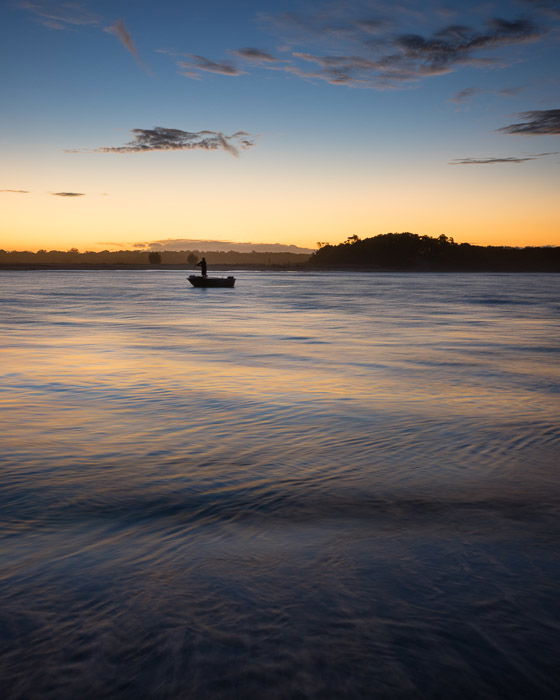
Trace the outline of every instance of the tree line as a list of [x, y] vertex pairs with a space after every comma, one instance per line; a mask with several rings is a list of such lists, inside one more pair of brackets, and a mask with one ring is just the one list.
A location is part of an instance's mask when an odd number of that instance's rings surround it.
[[253, 266], [302, 266], [310, 256], [306, 254], [275, 252], [201, 251], [197, 250], [177, 251], [148, 251], [144, 250], [96, 251], [81, 252], [75, 248], [65, 251], [58, 250], [20, 251], [12, 251], [0, 250], [0, 265], [7, 266], [130, 266], [153, 266], [166, 265], [192, 267], [204, 256], [209, 265], [234, 266], [246, 265]]
[[318, 243], [319, 248], [311, 255], [293, 253], [220, 251], [148, 251], [144, 250], [96, 251], [80, 252], [76, 247], [69, 250], [10, 251], [0, 250], [0, 266], [7, 267], [27, 266], [34, 267], [138, 267], [173, 266], [193, 268], [204, 255], [209, 266], [224, 267], [238, 267], [318, 269], [343, 269], [443, 271], [527, 271], [560, 272], [560, 247], [554, 246], [533, 247], [483, 246], [455, 242], [452, 237], [441, 235], [436, 237], [405, 232], [384, 234], [362, 239], [355, 234], [339, 244]]
[[321, 244], [318, 250], [309, 257], [308, 266], [312, 268], [334, 268], [454, 271], [560, 271], [560, 247], [552, 246], [533, 247], [485, 246], [457, 243], [450, 237], [443, 235], [436, 237], [406, 233], [387, 233], [368, 238], [361, 239], [356, 235], [350, 236], [345, 242], [335, 245]]

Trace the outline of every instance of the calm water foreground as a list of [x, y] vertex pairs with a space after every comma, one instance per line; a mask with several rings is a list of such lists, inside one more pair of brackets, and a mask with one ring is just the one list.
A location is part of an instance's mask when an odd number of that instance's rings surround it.
[[560, 275], [239, 273], [235, 290], [189, 289], [184, 271], [84, 272], [0, 272], [2, 336], [0, 530], [0, 680], [2, 698], [225, 698], [557, 698], [560, 692], [558, 565], [560, 330]]

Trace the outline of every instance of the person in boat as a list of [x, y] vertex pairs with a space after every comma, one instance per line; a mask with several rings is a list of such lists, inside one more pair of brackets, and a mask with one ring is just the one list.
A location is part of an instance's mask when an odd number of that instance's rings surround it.
[[207, 277], [207, 264], [204, 256], [198, 263], [196, 263], [196, 266], [200, 266], [201, 270], [201, 274], [203, 277]]

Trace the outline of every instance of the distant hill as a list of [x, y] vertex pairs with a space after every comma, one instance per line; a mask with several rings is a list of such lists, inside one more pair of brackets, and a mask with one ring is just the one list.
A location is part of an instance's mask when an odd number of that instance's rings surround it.
[[209, 252], [228, 252], [233, 251], [245, 253], [255, 252], [264, 253], [270, 252], [279, 253], [310, 254], [314, 251], [308, 248], [278, 243], [231, 242], [216, 240], [178, 239], [163, 239], [145, 243], [138, 243], [134, 244], [134, 248], [155, 251], [178, 251], [195, 250]]
[[480, 246], [467, 243], [456, 244], [453, 239], [444, 235], [433, 237], [405, 232], [403, 233], [389, 233], [363, 239], [353, 236], [343, 243], [336, 245], [325, 245], [310, 256], [308, 266], [312, 268], [334, 268], [463, 271], [560, 271], [560, 247], [527, 247], [521, 248], [502, 246]]

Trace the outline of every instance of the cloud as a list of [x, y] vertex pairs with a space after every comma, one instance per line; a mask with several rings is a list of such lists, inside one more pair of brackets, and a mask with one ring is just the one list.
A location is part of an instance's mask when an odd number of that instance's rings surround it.
[[255, 48], [248, 47], [235, 50], [232, 51], [233, 54], [244, 60], [259, 63], [274, 63], [280, 60], [268, 52]]
[[[516, 86], [508, 88], [504, 88], [494, 91], [497, 95], [508, 97], [512, 97], [517, 95], [527, 87], [522, 85], [520, 86]], [[493, 91], [488, 91], [491, 92]]]
[[458, 92], [449, 99], [449, 101], [458, 104], [462, 104], [468, 101], [477, 95], [486, 94], [492, 94], [504, 97], [512, 97], [518, 94], [524, 89], [524, 86], [515, 86], [515, 87], [493, 90], [471, 87], [466, 88]]
[[30, 193], [30, 192], [26, 190], [14, 189], [0, 189], [0, 192], [7, 193], [18, 193], [25, 194]]
[[[255, 138], [245, 131], [238, 131], [230, 135], [226, 135], [221, 132], [206, 130], [195, 132], [189, 132], [177, 129], [161, 127], [155, 127], [151, 129], [132, 129], [133, 139], [123, 146], [109, 147], [102, 147], [86, 152], [109, 153], [140, 153], [156, 151], [203, 150], [223, 150], [237, 157], [240, 149], [248, 149], [254, 145]], [[66, 152], [76, 153], [84, 151], [71, 150]]]
[[[478, 27], [450, 21], [450, 17], [459, 13], [455, 10], [419, 10], [416, 3], [406, 1], [387, 3], [380, 0], [355, 0], [351, 3], [340, 0], [331, 0], [324, 4], [314, 4], [314, 9], [308, 12], [290, 12], [258, 15], [261, 27], [276, 34], [276, 45], [282, 53], [280, 57], [266, 48], [249, 47], [230, 49], [229, 53], [242, 61], [248, 71], [250, 66], [262, 70], [282, 71], [303, 79], [320, 80], [335, 85], [380, 89], [391, 89], [408, 86], [429, 77], [447, 74], [466, 66], [481, 68], [508, 66], [502, 56], [480, 54], [486, 51], [496, 52], [509, 46], [535, 41], [545, 36], [549, 29], [540, 26], [529, 17], [510, 19], [491, 17]], [[200, 55], [163, 52], [180, 58], [178, 65], [183, 75], [198, 79], [206, 72], [227, 76], [238, 76], [245, 72], [229, 61], [215, 61]], [[476, 93], [472, 90], [454, 97], [458, 104]], [[420, 33], [417, 28], [426, 26], [434, 28]], [[519, 0], [526, 7], [529, 0]], [[545, 4], [554, 0], [538, 0]]]
[[[292, 13], [260, 17], [266, 26], [283, 35], [285, 51], [291, 50], [290, 60], [281, 69], [299, 77], [319, 79], [332, 84], [381, 89], [393, 88], [416, 82], [427, 77], [449, 73], [462, 66], [485, 67], [506, 65], [497, 58], [479, 55], [481, 51], [492, 50], [537, 40], [547, 33], [529, 18], [510, 19], [491, 17], [480, 29], [461, 24], [448, 24], [427, 34], [400, 32], [396, 29], [398, 22], [403, 26], [419, 26], [426, 21], [428, 15], [398, 3], [391, 6], [375, 2], [376, 14], [372, 14], [371, 3], [346, 3], [334, 2], [308, 14]], [[319, 67], [310, 71], [305, 65], [307, 61]], [[468, 93], [458, 98], [466, 100]], [[271, 69], [280, 69], [275, 64]]]
[[425, 38], [418, 34], [405, 34], [396, 38], [395, 45], [400, 53], [394, 56], [395, 63], [406, 66], [411, 72], [423, 75], [437, 74], [459, 63], [465, 63], [475, 51], [534, 40], [544, 34], [528, 18], [511, 21], [499, 18], [493, 18], [487, 22], [486, 31], [476, 31], [464, 25], [450, 25], [434, 33], [431, 37]]
[[[172, 250], [180, 251], [185, 250], [195, 250], [207, 252], [211, 251], [215, 252], [222, 251], [226, 252], [230, 251], [245, 252], [286, 252], [306, 254], [314, 252], [310, 249], [297, 246], [278, 243], [268, 243], [234, 242], [217, 240], [189, 239], [180, 238], [178, 239], [163, 239], [145, 242], [137, 242], [132, 244], [134, 248], [143, 249], [147, 249], [155, 251]], [[125, 246], [130, 244], [120, 244]]]
[[100, 17], [86, 9], [82, 3], [70, 2], [65, 2], [59, 3], [46, 0], [21, 0], [16, 6], [31, 13], [39, 23], [51, 29], [62, 30], [66, 30], [78, 26], [95, 26], [100, 24]]
[[482, 88], [470, 87], [462, 90], [458, 92], [450, 98], [450, 101], [456, 104], [461, 104], [469, 100], [473, 97], [477, 95], [481, 94], [485, 92]]
[[519, 116], [527, 121], [512, 124], [497, 130], [505, 133], [514, 134], [549, 135], [560, 134], [560, 109], [551, 109], [547, 110], [536, 110], [519, 113]]
[[452, 165], [481, 165], [492, 164], [517, 163], [517, 164], [538, 159], [542, 157], [550, 156], [559, 154], [559, 152], [549, 152], [547, 153], [531, 154], [526, 156], [516, 157], [499, 157], [477, 158], [468, 158], [456, 159], [448, 164]]
[[[86, 9], [82, 3], [68, 2], [57, 3], [46, 0], [20, 0], [18, 7], [31, 13], [39, 23], [51, 29], [62, 30], [72, 29], [81, 26], [92, 26], [97, 27], [101, 24], [102, 18]], [[106, 27], [102, 31], [115, 35], [141, 66], [145, 69], [131, 36], [126, 28], [123, 20], [118, 20], [111, 25]]]
[[[322, 41], [326, 39], [349, 40], [354, 40], [357, 35], [378, 35], [394, 26], [394, 19], [387, 16], [386, 11], [387, 7], [380, 3], [375, 3], [375, 11], [366, 3], [353, 1], [353, 3], [341, 2], [330, 2], [318, 7], [315, 11], [307, 13], [291, 12], [285, 12], [275, 15], [261, 13], [258, 17], [260, 23], [266, 27], [282, 34], [292, 43], [301, 44], [301, 41]], [[402, 9], [395, 2], [390, 10], [395, 14], [399, 14]]]
[[199, 55], [189, 54], [193, 61], [179, 61], [178, 66], [183, 69], [182, 74], [188, 77], [198, 77], [196, 71], [200, 71], [213, 73], [228, 76], [238, 76], [246, 73], [239, 69], [234, 65], [230, 63], [214, 61]]
[[55, 196], [66, 197], [77, 197], [84, 196], [84, 193], [68, 192], [52, 192], [54, 193], [50, 193]]
[[126, 28], [123, 19], [117, 21], [113, 24], [104, 28], [105, 32], [112, 34], [117, 37], [122, 44], [131, 54], [142, 67], [144, 68], [137, 49], [131, 36]]

